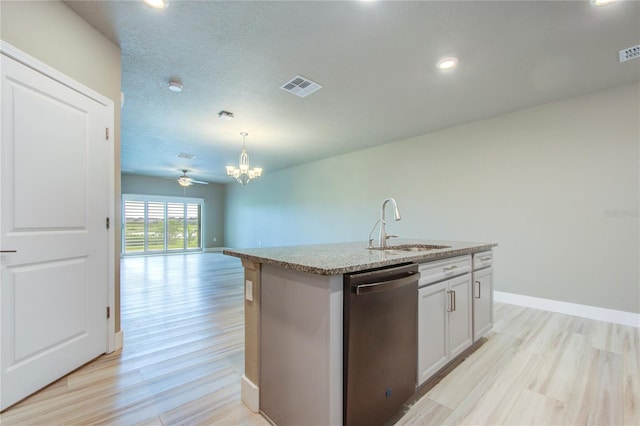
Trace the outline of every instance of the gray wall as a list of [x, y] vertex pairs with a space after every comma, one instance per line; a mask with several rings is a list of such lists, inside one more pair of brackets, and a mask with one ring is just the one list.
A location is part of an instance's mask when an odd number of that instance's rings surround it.
[[639, 85], [632, 85], [544, 105], [280, 171], [265, 171], [264, 177], [246, 186], [228, 185], [226, 196], [226, 244], [233, 247], [270, 246], [347, 241], [366, 241], [370, 229], [378, 217], [382, 199], [395, 196], [404, 218], [399, 222], [389, 222], [388, 232], [414, 238], [496, 242], [495, 290], [556, 300], [640, 313], [639, 256], [639, 160], [640, 126]]
[[[127, 174], [122, 174], [122, 194], [139, 194], [202, 198], [204, 202], [202, 217], [203, 235], [203, 248], [220, 247], [224, 246], [224, 211], [225, 185], [219, 184], [210, 184], [206, 185], [196, 184], [189, 187], [184, 192], [175, 179], [168, 179]], [[212, 240], [216, 238], [216, 243]]]
[[[58, 1], [0, 1], [0, 38], [95, 91], [111, 99], [114, 103], [115, 127], [113, 136], [115, 189], [115, 212], [120, 210], [120, 104], [121, 82], [121, 50], [97, 31], [64, 4]], [[120, 331], [119, 296], [120, 291], [119, 278], [119, 262], [115, 261], [115, 330]], [[115, 241], [116, 252], [115, 259], [119, 259], [120, 235], [116, 232]], [[119, 228], [120, 218], [118, 214], [114, 219], [115, 230]]]

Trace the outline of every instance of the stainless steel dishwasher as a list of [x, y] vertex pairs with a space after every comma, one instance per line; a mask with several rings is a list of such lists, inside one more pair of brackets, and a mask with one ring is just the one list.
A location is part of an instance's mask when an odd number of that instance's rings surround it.
[[417, 364], [417, 290], [419, 277], [418, 264], [404, 264], [391, 267], [365, 271], [344, 275], [344, 406], [343, 425], [379, 425], [398, 411], [414, 392]]

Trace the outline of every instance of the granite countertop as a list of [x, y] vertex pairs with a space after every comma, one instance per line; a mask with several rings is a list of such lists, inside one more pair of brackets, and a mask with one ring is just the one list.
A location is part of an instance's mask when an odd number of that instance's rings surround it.
[[225, 249], [222, 253], [232, 256], [258, 263], [262, 263], [319, 275], [337, 275], [407, 262], [423, 262], [488, 250], [498, 245], [494, 243], [485, 243], [469, 242], [396, 239], [387, 246], [391, 248], [411, 244], [449, 246], [446, 248], [436, 249], [420, 252], [410, 252], [390, 249], [386, 250], [367, 249], [367, 242], [358, 242], [281, 247], [237, 249]]

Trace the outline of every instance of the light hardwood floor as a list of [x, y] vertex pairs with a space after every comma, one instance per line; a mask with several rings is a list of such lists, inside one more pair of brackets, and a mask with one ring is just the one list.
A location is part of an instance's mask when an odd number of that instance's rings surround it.
[[240, 401], [240, 379], [244, 369], [243, 298], [243, 271], [239, 260], [216, 253], [126, 258], [121, 263], [121, 319], [124, 332], [124, 347], [122, 351], [100, 357], [4, 412], [0, 416], [2, 426], [14, 424], [210, 424], [268, 424], [261, 416], [250, 412]]
[[640, 329], [505, 304], [496, 304], [494, 329], [485, 343], [409, 409], [407, 414], [397, 423], [403, 425], [424, 424], [515, 425], [640, 425]]
[[[124, 259], [122, 263], [122, 326], [125, 331], [125, 346], [122, 351], [100, 357], [11, 408], [0, 415], [1, 425], [26, 424], [183, 424], [268, 425], [261, 416], [251, 413], [240, 401], [240, 377], [243, 371], [243, 325], [242, 270], [239, 260], [218, 254], [209, 253]], [[640, 329], [503, 304], [496, 304], [494, 329], [484, 344], [409, 408], [398, 425], [437, 424], [511, 425], [540, 424], [583, 424], [640, 425]]]

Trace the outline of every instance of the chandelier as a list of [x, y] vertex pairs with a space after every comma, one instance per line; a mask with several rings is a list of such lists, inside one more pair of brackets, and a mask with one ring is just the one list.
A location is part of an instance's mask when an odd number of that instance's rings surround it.
[[245, 185], [253, 179], [258, 178], [262, 175], [262, 168], [250, 168], [249, 163], [248, 152], [247, 154], [245, 139], [248, 134], [249, 133], [243, 132], [239, 134], [243, 137], [243, 148], [240, 155], [239, 163], [239, 167], [237, 168], [233, 166], [226, 166], [227, 175], [234, 177], [237, 181], [243, 185]]

